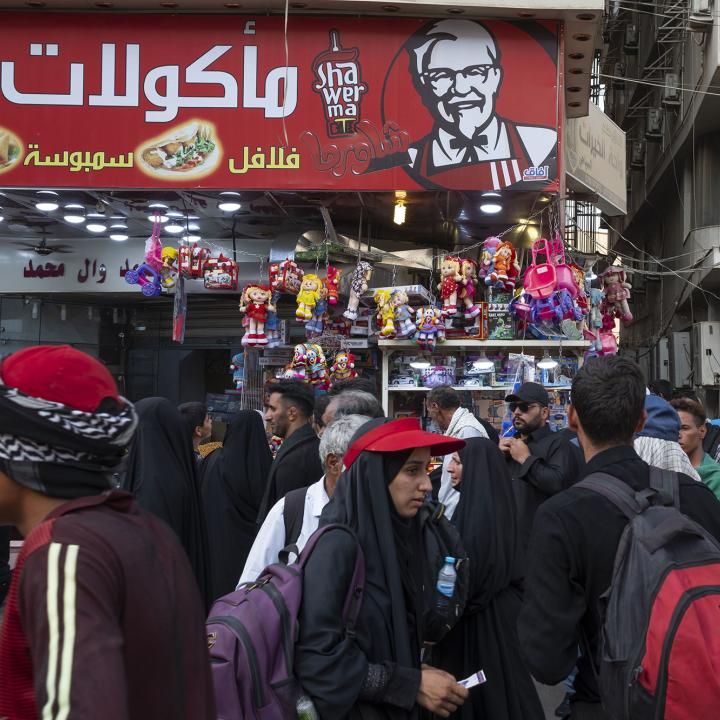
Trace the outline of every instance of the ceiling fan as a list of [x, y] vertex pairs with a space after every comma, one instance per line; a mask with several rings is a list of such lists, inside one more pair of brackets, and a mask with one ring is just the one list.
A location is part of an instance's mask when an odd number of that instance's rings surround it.
[[73, 246], [65, 244], [48, 245], [46, 239], [44, 238], [35, 244], [31, 243], [15, 242], [13, 244], [17, 245], [27, 250], [31, 250], [42, 256], [46, 256], [56, 252], [59, 253], [65, 254], [73, 252]]

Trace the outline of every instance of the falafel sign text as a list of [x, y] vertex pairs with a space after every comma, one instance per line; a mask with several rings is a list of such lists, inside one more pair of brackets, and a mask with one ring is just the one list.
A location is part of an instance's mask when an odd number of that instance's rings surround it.
[[444, 188], [488, 191], [558, 189], [559, 96], [557, 83], [560, 37], [556, 23], [464, 20], [376, 19], [291, 17], [286, 53], [282, 17], [161, 16], [164, 33], [156, 33], [152, 15], [114, 15], [112, 26], [99, 14], [46, 15], [5, 12], [0, 50], [0, 186], [185, 187], [370, 190]]

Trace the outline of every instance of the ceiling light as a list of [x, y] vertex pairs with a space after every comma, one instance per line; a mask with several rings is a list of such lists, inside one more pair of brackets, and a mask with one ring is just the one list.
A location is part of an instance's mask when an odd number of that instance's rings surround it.
[[541, 360], [537, 362], [537, 367], [541, 369], [552, 369], [558, 366], [558, 362], [551, 358], [548, 352], [546, 351], [543, 356]]
[[224, 197], [241, 197], [241, 193], [234, 191], [224, 191], [218, 194], [221, 196]]
[[153, 215], [152, 214], [148, 216], [149, 221], [154, 223], [158, 222], [162, 224], [167, 223], [169, 218], [165, 215], [163, 215], [157, 214]]
[[502, 211], [502, 205], [495, 203], [484, 203], [479, 206], [482, 213], [489, 214], [496, 214]]
[[534, 241], [538, 239], [540, 235], [538, 228], [535, 226], [528, 226], [525, 231], [527, 236], [530, 240]]
[[153, 203], [147, 206], [150, 208], [167, 209], [168, 209], [168, 205], [161, 203]]
[[188, 224], [188, 230], [194, 231], [198, 231], [200, 228], [199, 224], [194, 222], [192, 222]]
[[4, 216], [0, 215], [0, 221], [1, 223], [4, 219]]
[[85, 210], [85, 206], [81, 204], [73, 203], [69, 204], [64, 205], [64, 209], [69, 210], [80, 210], [84, 212]]
[[236, 202], [222, 202], [218, 204], [218, 209], [224, 212], [234, 212], [241, 209], [242, 205]]
[[122, 223], [117, 223], [110, 225], [110, 229], [127, 230], [128, 230], [128, 226], [126, 224]]
[[394, 215], [393, 219], [394, 223], [400, 225], [404, 224], [406, 217], [406, 208], [404, 203], [395, 205], [394, 211]]
[[197, 242], [201, 240], [201, 236], [197, 235], [186, 235], [181, 239], [185, 242]]
[[73, 224], [80, 224], [84, 222], [86, 218], [82, 215], [67, 214], [63, 217], [64, 221]]
[[111, 240], [116, 241], [124, 241], [128, 239], [128, 235], [119, 233], [113, 233], [109, 236]]
[[43, 201], [45, 202], [39, 202], [35, 204], [36, 209], [43, 212], [51, 212], [57, 210], [60, 204], [53, 202]]
[[89, 218], [101, 218], [104, 220], [106, 217], [104, 213], [92, 212], [88, 213], [87, 213], [86, 217]]
[[94, 233], [98, 233], [105, 232], [107, 228], [105, 225], [97, 223], [90, 223], [85, 226], [87, 230]]
[[177, 234], [182, 232], [186, 229], [183, 226], [175, 223], [172, 223], [165, 226], [164, 229], [167, 232], [173, 234]]
[[494, 192], [486, 192], [481, 194], [481, 197], [501, 197], [500, 193]]
[[475, 370], [482, 371], [492, 371], [494, 368], [494, 362], [488, 359], [484, 352], [480, 357], [473, 362], [473, 366]]
[[184, 213], [175, 210], [171, 210], [165, 214], [169, 217], [184, 217]]
[[422, 360], [418, 359], [409, 363], [410, 367], [414, 369], [418, 369], [420, 370], [427, 369], [431, 367], [431, 363], [427, 360]]

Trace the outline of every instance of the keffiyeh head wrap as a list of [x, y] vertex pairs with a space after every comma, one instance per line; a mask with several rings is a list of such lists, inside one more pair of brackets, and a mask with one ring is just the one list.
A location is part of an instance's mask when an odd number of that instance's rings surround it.
[[137, 422], [134, 407], [124, 400], [119, 408], [108, 411], [86, 412], [61, 403], [27, 395], [16, 388], [8, 387], [0, 381], [0, 469], [15, 481], [35, 491], [58, 498], [73, 498], [101, 493], [111, 487], [113, 470], [118, 466], [133, 435]]

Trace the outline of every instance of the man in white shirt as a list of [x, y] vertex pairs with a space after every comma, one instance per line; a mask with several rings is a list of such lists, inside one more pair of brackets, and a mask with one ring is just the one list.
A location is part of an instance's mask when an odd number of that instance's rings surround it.
[[326, 426], [320, 441], [319, 452], [325, 475], [317, 482], [304, 489], [293, 491], [276, 503], [267, 515], [253, 544], [238, 584], [254, 581], [268, 565], [278, 563], [278, 554], [288, 544], [286, 536], [286, 527], [294, 525], [291, 517], [287, 523], [284, 513], [286, 501], [293, 493], [304, 492], [302, 523], [295, 544], [300, 552], [308, 539], [318, 527], [322, 510], [332, 496], [338, 479], [343, 471], [343, 458], [356, 431], [372, 418], [360, 415], [341, 415]]
[[[461, 406], [459, 393], [450, 386], [446, 385], [433, 388], [429, 392], [426, 398], [426, 407], [429, 417], [442, 433], [448, 436], [463, 439], [478, 437], [489, 438], [485, 429], [472, 412]], [[458, 503], [460, 494], [453, 488], [448, 469], [451, 456], [446, 456], [443, 460], [441, 481], [438, 496], [439, 501], [445, 506], [445, 512], [447, 519], [451, 518]]]

